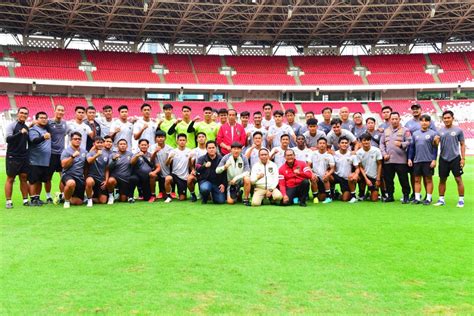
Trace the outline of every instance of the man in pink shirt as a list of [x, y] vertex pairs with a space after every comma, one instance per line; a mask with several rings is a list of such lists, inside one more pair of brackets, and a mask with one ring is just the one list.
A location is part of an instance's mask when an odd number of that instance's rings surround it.
[[246, 146], [246, 134], [245, 130], [241, 124], [237, 123], [237, 112], [232, 109], [228, 111], [228, 121], [220, 127], [217, 137], [217, 142], [220, 148], [221, 154], [225, 155], [229, 153], [233, 142], [239, 142], [242, 146]]

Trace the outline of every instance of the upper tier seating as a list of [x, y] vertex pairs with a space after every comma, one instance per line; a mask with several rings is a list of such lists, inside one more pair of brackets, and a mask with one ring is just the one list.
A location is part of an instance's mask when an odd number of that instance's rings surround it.
[[300, 75], [300, 80], [303, 85], [363, 85], [362, 77], [351, 74], [306, 74], [301, 76]]
[[271, 57], [263, 56], [225, 56], [226, 64], [234, 68], [237, 72], [237, 74], [243, 73], [264, 74], [286, 74], [289, 66], [288, 61], [286, 57], [276, 56]]
[[38, 96], [17, 95], [15, 98], [17, 108], [21, 107], [25, 107], [29, 109], [29, 117], [33, 117], [38, 112], [42, 111], [47, 113], [49, 117], [52, 117], [54, 113], [53, 105], [49, 96]]
[[149, 71], [148, 72], [144, 71], [133, 71], [103, 70], [98, 70], [92, 72], [93, 79], [96, 81], [103, 81], [126, 82], [150, 82], [159, 83], [160, 80], [158, 75]]
[[260, 74], [238, 73], [232, 77], [233, 83], [237, 85], [295, 85], [295, 81], [294, 77], [284, 74]]
[[373, 73], [396, 73], [419, 72], [424, 73], [424, 67], [426, 63], [425, 58], [423, 54], [412, 54], [408, 55], [388, 55], [366, 56], [359, 56], [360, 61], [362, 66], [368, 67], [366, 68]]
[[300, 67], [301, 70], [307, 74], [310, 73], [324, 73], [329, 74], [340, 73], [353, 74], [353, 69], [356, 65], [354, 57], [350, 56], [307, 56], [309, 57], [301, 56], [296, 56], [292, 58], [294, 66]]
[[422, 112], [425, 113], [435, 113], [436, 111], [431, 101], [419, 100], [418, 101], [414, 100], [410, 100], [404, 99], [406, 100], [383, 100], [383, 104], [386, 106], [390, 106], [393, 110], [394, 112], [398, 112], [402, 115], [407, 113], [411, 113], [411, 105], [417, 103], [421, 105], [422, 107]]
[[257, 111], [261, 111], [263, 115], [263, 110], [262, 108], [265, 103], [269, 103], [273, 105], [273, 111], [278, 110], [282, 110], [281, 106], [279, 102], [274, 100], [248, 100], [244, 102], [232, 102], [232, 105], [235, 110], [239, 113], [243, 111], [248, 111], [252, 114]]
[[9, 99], [7, 95], [0, 95], [0, 112], [7, 111], [5, 110], [10, 110], [11, 108]]
[[301, 106], [304, 112], [312, 111], [316, 114], [320, 114], [321, 113], [323, 108], [330, 106], [333, 110], [337, 110], [343, 107], [348, 107], [350, 112], [350, 113], [359, 112], [364, 112], [364, 110], [360, 102], [333, 102], [329, 103], [325, 102], [309, 102], [307, 103], [301, 103]]
[[140, 71], [149, 72], [151, 71], [151, 67], [154, 63], [152, 55], [147, 53], [133, 53], [111, 52], [86, 51], [87, 60], [91, 62], [96, 66], [98, 70], [107, 70], [134, 71]]

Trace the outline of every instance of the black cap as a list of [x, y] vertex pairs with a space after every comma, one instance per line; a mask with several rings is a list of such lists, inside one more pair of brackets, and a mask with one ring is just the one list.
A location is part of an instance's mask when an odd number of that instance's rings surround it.
[[412, 104], [411, 106], [411, 110], [416, 109], [421, 109], [421, 106], [420, 105], [415, 103], [416, 104]]
[[241, 143], [239, 142], [232, 142], [231, 147], [232, 148], [241, 148], [243, 147]]

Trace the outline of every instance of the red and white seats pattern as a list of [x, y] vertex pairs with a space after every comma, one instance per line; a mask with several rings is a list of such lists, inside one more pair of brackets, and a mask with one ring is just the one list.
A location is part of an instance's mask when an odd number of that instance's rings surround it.
[[49, 96], [34, 96], [18, 95], [14, 97], [16, 104], [17, 108], [24, 107], [29, 108], [29, 116], [32, 117], [38, 112], [42, 111], [47, 113], [49, 117], [54, 114], [53, 105]]

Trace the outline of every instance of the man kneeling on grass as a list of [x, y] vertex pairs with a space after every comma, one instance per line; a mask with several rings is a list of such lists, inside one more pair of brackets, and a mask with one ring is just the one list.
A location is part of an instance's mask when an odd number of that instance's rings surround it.
[[282, 203], [284, 205], [298, 204], [303, 207], [306, 207], [306, 201], [308, 197], [309, 185], [309, 181], [313, 176], [311, 169], [305, 162], [296, 160], [294, 151], [290, 149], [285, 151], [285, 162], [279, 169], [279, 188], [283, 196]]
[[135, 201], [133, 197], [134, 192], [131, 188], [130, 182], [131, 174], [131, 166], [130, 162], [133, 156], [131, 152], [127, 150], [128, 146], [126, 139], [120, 139], [117, 144], [118, 148], [118, 152], [114, 152], [111, 157], [109, 164], [110, 176], [107, 183], [107, 188], [109, 193], [108, 204], [110, 205], [114, 203], [114, 189], [118, 187], [120, 197], [119, 198], [120, 201], [124, 202], [128, 200], [129, 203], [134, 203]]
[[199, 186], [199, 190], [202, 198], [202, 204], [207, 204], [210, 197], [212, 195], [213, 204], [223, 204], [226, 202], [225, 191], [226, 175], [222, 173], [217, 175], [216, 170], [222, 158], [221, 156], [217, 154], [217, 145], [215, 141], [211, 140], [212, 141], [207, 141], [206, 145], [207, 153], [197, 159], [196, 166], [196, 173]]
[[86, 179], [86, 187], [87, 207], [92, 207], [94, 203], [105, 204], [107, 201], [107, 187], [106, 187], [109, 176], [109, 171], [108, 167], [109, 161], [109, 153], [104, 148], [104, 139], [97, 135], [94, 140], [93, 146], [87, 155], [87, 162], [89, 166], [88, 175]]
[[220, 174], [226, 171], [228, 184], [227, 189], [227, 204], [233, 204], [237, 201], [242, 185], [244, 188], [244, 192], [243, 205], [250, 206], [249, 198], [251, 186], [249, 175], [250, 171], [249, 163], [246, 157], [242, 155], [242, 145], [238, 142], [233, 142], [231, 145], [231, 152], [223, 157], [216, 170], [216, 174]]
[[61, 155], [61, 163], [63, 170], [61, 180], [64, 185], [64, 196], [65, 200], [64, 204], [64, 208], [70, 208], [70, 204], [77, 205], [83, 204], [85, 183], [84, 176], [84, 170], [87, 152], [81, 147], [82, 135], [78, 132], [73, 132], [70, 136], [71, 141], [70, 146], [63, 151]]
[[160, 165], [156, 161], [152, 160], [152, 154], [148, 152], [149, 146], [149, 141], [146, 139], [141, 139], [139, 142], [139, 152], [133, 156], [130, 162], [132, 166], [133, 173], [130, 179], [131, 191], [133, 192], [136, 187], [140, 185], [143, 193], [143, 198], [151, 203], [156, 200], [155, 196], [155, 192], [157, 175], [160, 170]]
[[273, 203], [282, 200], [283, 197], [281, 193], [277, 188], [279, 180], [278, 168], [276, 164], [269, 160], [269, 151], [265, 148], [259, 149], [259, 162], [255, 163], [252, 167], [251, 175], [250, 179], [252, 184], [255, 185], [255, 190], [252, 199], [252, 206], [260, 206], [264, 198], [268, 198]]

